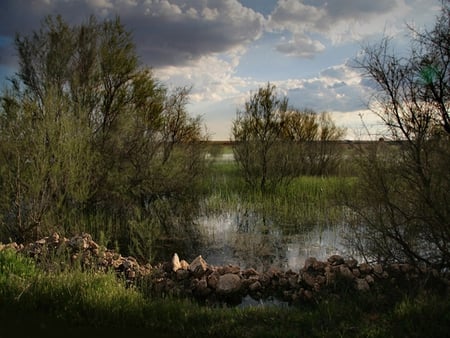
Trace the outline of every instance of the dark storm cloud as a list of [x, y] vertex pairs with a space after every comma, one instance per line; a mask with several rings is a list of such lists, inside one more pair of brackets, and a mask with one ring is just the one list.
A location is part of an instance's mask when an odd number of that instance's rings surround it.
[[262, 34], [264, 18], [261, 14], [241, 5], [237, 0], [78, 0], [72, 1], [58, 0], [8, 0], [0, 2], [0, 36], [6, 37], [13, 36], [17, 32], [28, 35], [32, 30], [38, 29], [41, 21], [48, 14], [61, 14], [65, 20], [72, 24], [85, 20], [91, 15], [95, 15], [100, 20], [107, 18], [113, 18], [118, 14], [128, 30], [132, 31], [142, 61], [150, 66], [156, 67], [170, 65], [179, 65], [212, 53], [224, 52], [257, 39]]

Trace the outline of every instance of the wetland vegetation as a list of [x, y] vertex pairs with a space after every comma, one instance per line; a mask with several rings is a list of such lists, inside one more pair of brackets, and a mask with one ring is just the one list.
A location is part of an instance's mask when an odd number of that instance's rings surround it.
[[[409, 57], [399, 58], [390, 50], [388, 38], [376, 46], [368, 46], [356, 64], [375, 85], [373, 108], [386, 124], [386, 139], [367, 142], [342, 142], [343, 131], [326, 114], [296, 109], [269, 83], [252, 94], [233, 122], [233, 142], [224, 145], [208, 141], [200, 118], [187, 115], [188, 87], [170, 90], [155, 78], [150, 69], [139, 64], [132, 37], [118, 19], [99, 23], [93, 16], [80, 26], [71, 27], [60, 17], [48, 17], [34, 34], [15, 38], [20, 70], [0, 96], [0, 241], [26, 243], [57, 232], [67, 236], [88, 231], [100, 244], [147, 263], [169, 261], [175, 251], [188, 261], [202, 253], [212, 264], [235, 264], [264, 271], [274, 266], [283, 269], [299, 269], [308, 255], [323, 259], [336, 253], [371, 263], [406, 263], [418, 269], [428, 267], [447, 282], [450, 265], [450, 127], [447, 105], [450, 85], [448, 35], [450, 12], [448, 1], [443, 1], [442, 13], [433, 30], [414, 33], [412, 45], [416, 47]], [[2, 332], [44, 328], [60, 330], [68, 327], [140, 330], [161, 336], [217, 335], [234, 337], [277, 336], [446, 336], [450, 330], [450, 304], [447, 288], [390, 288], [355, 294], [344, 282], [340, 296], [290, 307], [256, 306], [245, 308], [206, 307], [186, 299], [152, 297], [143, 284], [131, 287], [111, 273], [100, 273], [69, 264], [66, 256], [52, 256], [58, 269], [49, 269], [44, 263], [5, 249], [0, 251], [0, 317]]]

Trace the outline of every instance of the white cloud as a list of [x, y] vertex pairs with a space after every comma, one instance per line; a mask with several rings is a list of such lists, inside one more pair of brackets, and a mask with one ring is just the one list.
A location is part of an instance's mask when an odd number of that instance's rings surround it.
[[190, 97], [192, 102], [195, 103], [203, 101], [216, 102], [228, 99], [239, 94], [241, 88], [247, 85], [244, 79], [235, 76], [235, 69], [244, 50], [239, 48], [226, 54], [208, 55], [204, 56], [197, 60], [194, 60], [182, 66], [168, 66], [155, 69], [155, 74], [159, 79], [169, 82], [174, 86], [193, 86]]
[[[420, 4], [423, 8], [423, 0], [417, 0], [406, 2], [406, 0], [357, 0], [279, 0], [277, 5], [269, 17], [266, 25], [267, 31], [284, 33], [288, 32], [297, 37], [289, 44], [279, 45], [278, 51], [288, 55], [293, 55], [310, 58], [325, 49], [324, 40], [328, 40], [333, 44], [339, 44], [363, 40], [368, 37], [381, 34], [396, 35], [405, 30], [405, 23], [409, 20], [413, 20], [412, 13], [415, 5]], [[308, 37], [317, 36], [314, 40]], [[301, 49], [307, 52], [301, 53]]]
[[325, 50], [325, 46], [321, 42], [317, 40], [313, 40], [307, 36], [302, 34], [295, 34], [293, 38], [289, 41], [280, 43], [276, 46], [276, 50], [280, 52], [289, 56], [296, 56], [306, 58], [312, 58], [317, 54]]

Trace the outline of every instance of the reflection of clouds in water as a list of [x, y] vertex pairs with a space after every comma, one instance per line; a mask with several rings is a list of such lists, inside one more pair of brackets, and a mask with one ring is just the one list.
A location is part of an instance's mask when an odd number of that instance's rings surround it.
[[233, 264], [238, 265], [243, 269], [252, 267], [263, 271], [274, 266], [286, 270], [290, 269], [297, 271], [303, 267], [306, 258], [314, 257], [320, 260], [325, 260], [333, 254], [339, 254], [350, 257], [351, 253], [342, 243], [341, 232], [344, 226], [328, 227], [323, 229], [318, 227], [307, 233], [285, 236], [280, 228], [274, 227], [271, 223], [254, 214], [233, 212], [227, 212], [217, 215], [207, 216], [197, 219], [207, 238], [201, 253], [209, 263], [215, 265]]

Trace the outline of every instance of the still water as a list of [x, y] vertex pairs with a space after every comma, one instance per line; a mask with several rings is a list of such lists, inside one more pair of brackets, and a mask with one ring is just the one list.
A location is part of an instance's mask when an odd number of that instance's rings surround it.
[[346, 230], [345, 224], [336, 225], [301, 227], [295, 231], [283, 231], [283, 227], [278, 226], [260, 216], [246, 212], [231, 211], [213, 215], [203, 216], [198, 219], [198, 223], [205, 238], [201, 251], [203, 256], [208, 263], [216, 266], [229, 264], [238, 265], [242, 269], [253, 268], [259, 271], [265, 271], [272, 267], [276, 267], [285, 271], [290, 269], [297, 271], [302, 268], [307, 257], [315, 257], [320, 260], [325, 260], [333, 254], [339, 254], [348, 257], [355, 257], [354, 253], [345, 246], [343, 238]]

